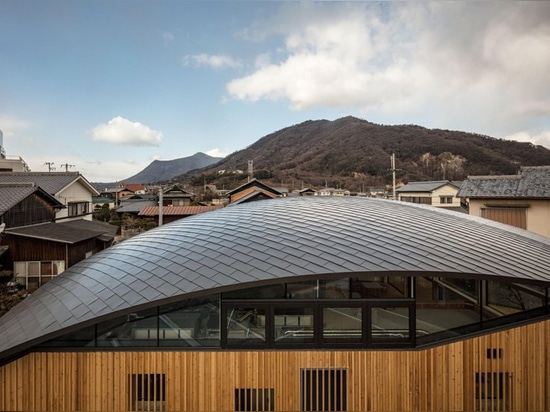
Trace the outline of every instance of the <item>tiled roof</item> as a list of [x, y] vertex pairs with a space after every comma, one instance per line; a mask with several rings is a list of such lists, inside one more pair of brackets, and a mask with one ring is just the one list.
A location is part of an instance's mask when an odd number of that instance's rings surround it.
[[[163, 210], [163, 215], [182, 216], [189, 216], [211, 211], [221, 208], [221, 206], [164, 206], [162, 210]], [[140, 211], [139, 216], [159, 216], [159, 206], [146, 206]]]
[[96, 189], [78, 172], [0, 172], [0, 183], [33, 183], [40, 187], [48, 193], [53, 196], [57, 195], [61, 191], [75, 181], [80, 180], [84, 186], [88, 187], [91, 193], [95, 195], [99, 195]]
[[117, 213], [138, 213], [146, 207], [154, 206], [158, 203], [153, 200], [129, 200], [127, 201], [123, 201], [120, 207], [119, 206], [116, 210]]
[[0, 184], [0, 215], [5, 213], [27, 197], [36, 192], [40, 192], [49, 199], [53, 206], [64, 207], [61, 203], [38, 187], [30, 184]]
[[293, 197], [248, 203], [178, 220], [124, 241], [68, 268], [64, 273], [37, 290], [0, 319], [0, 360], [16, 354], [44, 341], [60, 336], [82, 324], [93, 324], [99, 318], [105, 319], [130, 313], [139, 305], [142, 309], [199, 295], [217, 293], [253, 285], [257, 282], [267, 283], [290, 279], [303, 280], [311, 276], [352, 276], [357, 273], [385, 276], [394, 274], [467, 277], [529, 282], [550, 286], [550, 239], [524, 230], [485, 219], [409, 203], [367, 198], [347, 197]]
[[448, 184], [454, 186], [458, 188], [456, 184], [447, 180], [441, 180], [439, 181], [412, 182], [410, 182], [404, 186], [403, 186], [396, 190], [396, 192], [431, 192], [439, 188]]
[[13, 235], [35, 238], [40, 239], [69, 244], [73, 244], [82, 241], [104, 235], [108, 235], [108, 237], [114, 237], [119, 227], [102, 222], [83, 220], [68, 221], [61, 223], [47, 223], [11, 229], [7, 229], [6, 233]]
[[249, 181], [234, 189], [229, 191], [227, 194], [229, 196], [235, 193], [241, 192], [242, 191], [246, 188], [251, 187], [257, 187], [271, 192], [276, 195], [280, 195], [282, 194], [275, 189], [258, 180], [254, 178]]
[[463, 183], [457, 195], [458, 197], [473, 198], [533, 198], [546, 199], [550, 198], [550, 166], [530, 166], [528, 167], [523, 167], [518, 175], [490, 176], [469, 176]]

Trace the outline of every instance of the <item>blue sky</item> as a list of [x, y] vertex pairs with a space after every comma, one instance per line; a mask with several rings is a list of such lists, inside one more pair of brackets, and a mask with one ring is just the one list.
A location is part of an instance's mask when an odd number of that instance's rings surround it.
[[91, 181], [117, 181], [137, 173], [155, 159], [170, 160], [202, 152], [220, 157], [244, 148], [271, 132], [308, 120], [333, 119], [351, 115], [381, 124], [416, 124], [427, 127], [467, 131], [550, 146], [550, 2], [458, 2], [284, 1], [82, 0], [4, 0], [0, 2], [0, 128], [8, 156], [21, 156], [35, 172], [49, 170], [45, 162], [53, 162], [58, 171], [67, 163]]

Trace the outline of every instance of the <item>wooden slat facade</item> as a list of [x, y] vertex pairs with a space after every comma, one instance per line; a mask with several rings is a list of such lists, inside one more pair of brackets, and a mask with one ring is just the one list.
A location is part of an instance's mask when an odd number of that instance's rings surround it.
[[[411, 351], [306, 351], [169, 351], [45, 352], [31, 353], [0, 368], [0, 411], [125, 411], [137, 408], [132, 399], [131, 379], [150, 379], [148, 384], [141, 383], [141, 391], [149, 392], [149, 399], [142, 400], [140, 408], [153, 411], [234, 411], [236, 406], [235, 389], [262, 389], [261, 393], [274, 393], [273, 411], [299, 411], [301, 407], [300, 378], [304, 369], [334, 369], [347, 371], [336, 375], [345, 380], [345, 404], [348, 411], [473, 411], [477, 410], [550, 411], [550, 346], [547, 341], [550, 334], [550, 320], [425, 350]], [[159, 402], [156, 393], [164, 390], [164, 399]], [[156, 375], [163, 375], [161, 382]]]

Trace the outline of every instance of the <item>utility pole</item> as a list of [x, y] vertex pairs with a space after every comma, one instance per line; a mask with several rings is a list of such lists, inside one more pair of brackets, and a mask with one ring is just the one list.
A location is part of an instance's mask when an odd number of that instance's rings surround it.
[[252, 180], [253, 176], [253, 160], [248, 160], [248, 182], [250, 182]]
[[51, 172], [51, 171], [56, 169], [55, 168], [54, 166], [53, 168], [54, 162], [45, 162], [45, 165], [49, 166], [48, 167], [48, 171]]
[[396, 173], [395, 162], [395, 155], [396, 154], [392, 153], [391, 160], [392, 179], [393, 193], [393, 200], [396, 200], [396, 176], [395, 171]]
[[75, 165], [71, 165], [67, 163], [66, 164], [62, 164], [61, 167], [64, 167], [66, 172], [68, 172], [68, 169], [74, 167], [75, 167]]
[[159, 202], [159, 209], [158, 226], [162, 226], [163, 224], [163, 189], [161, 184], [158, 194]]

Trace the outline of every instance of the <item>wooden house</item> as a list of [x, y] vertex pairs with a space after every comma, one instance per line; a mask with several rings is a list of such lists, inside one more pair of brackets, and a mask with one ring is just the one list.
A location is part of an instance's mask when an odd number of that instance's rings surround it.
[[175, 185], [170, 188], [162, 192], [162, 200], [163, 206], [188, 206], [192, 203], [195, 196], [193, 193], [188, 192], [179, 186], [179, 185]]
[[521, 168], [520, 173], [516, 175], [492, 176], [470, 176], [464, 181], [458, 194], [468, 205], [469, 214], [508, 224], [550, 237], [550, 166], [530, 166]]
[[5, 227], [10, 228], [35, 224], [55, 221], [56, 212], [65, 207], [58, 200], [33, 183], [0, 183], [0, 223], [6, 224]]
[[229, 204], [242, 203], [267, 199], [274, 199], [283, 196], [280, 192], [264, 183], [254, 178], [246, 183], [230, 191], [226, 195], [229, 199]]
[[182, 219], [127, 240], [76, 264], [35, 292], [0, 319], [0, 411], [417, 411], [550, 411], [550, 239], [511, 226], [458, 213], [401, 202], [359, 197], [297, 197], [246, 203]]
[[433, 181], [411, 182], [401, 187], [396, 190], [397, 200], [401, 201], [421, 204], [425, 204], [448, 209], [460, 209], [461, 205], [460, 199], [456, 196], [460, 187], [459, 183], [444, 180], [440, 181]]
[[92, 197], [100, 194], [86, 178], [77, 172], [0, 172], [0, 183], [11, 184], [32, 183], [57, 199], [65, 207], [58, 210], [56, 214], [56, 221], [85, 219], [92, 220], [93, 207], [92, 206]]
[[24, 287], [30, 289], [41, 286], [63, 272], [64, 270], [104, 249], [112, 246], [118, 227], [101, 222], [81, 219], [59, 223], [44, 223], [6, 229], [2, 242], [8, 249], [5, 269], [13, 270], [15, 280]]

